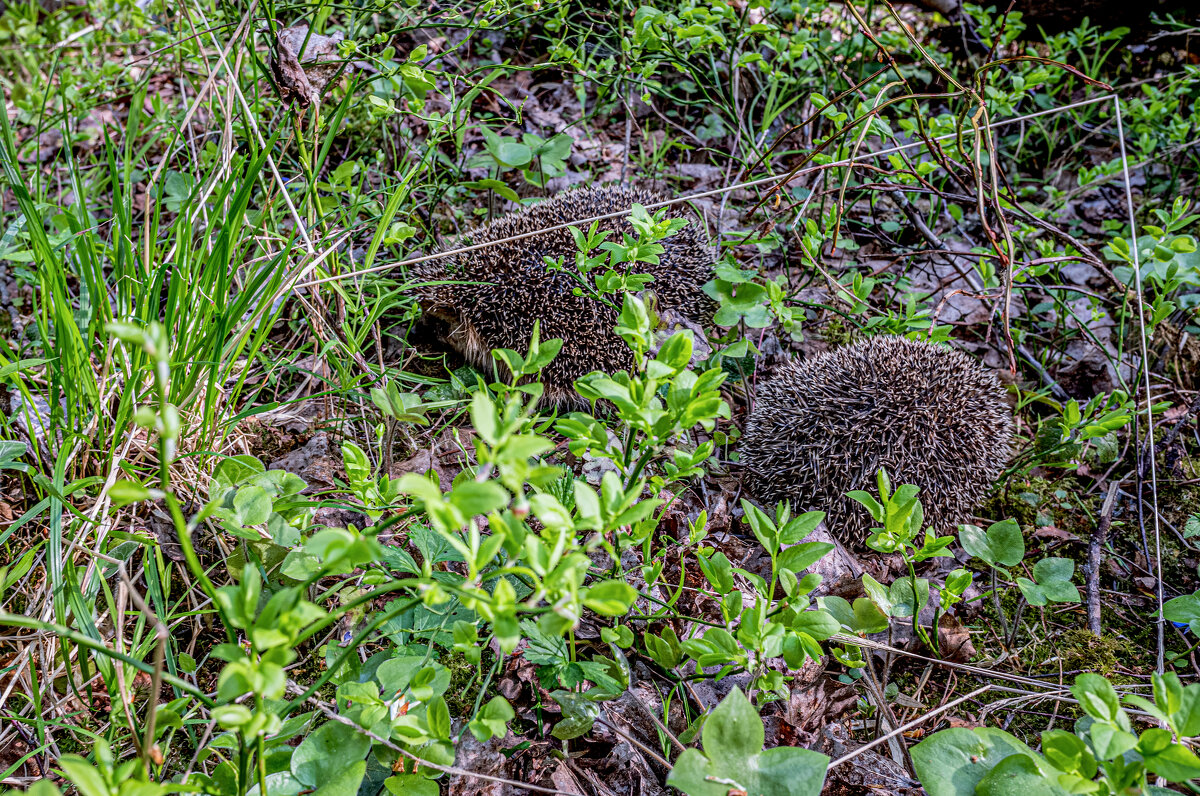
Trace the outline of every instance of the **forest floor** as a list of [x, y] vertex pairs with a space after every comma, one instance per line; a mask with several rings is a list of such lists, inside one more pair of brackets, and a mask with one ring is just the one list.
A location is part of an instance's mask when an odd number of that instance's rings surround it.
[[[738, 792], [740, 779], [687, 786], [683, 766], [715, 707], [740, 688], [763, 721], [765, 747], [811, 748], [836, 761], [816, 786], [840, 793], [929, 791], [911, 749], [938, 729], [999, 727], [1038, 749], [1040, 733], [1077, 725], [1076, 676], [1100, 673], [1123, 694], [1150, 695], [1155, 672], [1200, 681], [1200, 256], [1193, 202], [1200, 173], [1200, 17], [1160, 13], [1127, 29], [1088, 24], [1045, 36], [1019, 18], [968, 6], [953, 19], [888, 3], [665, 1], [320, 4], [10, 4], [0, 14], [0, 83], [4, 89], [0, 197], [0, 780], [22, 790], [47, 778], [89, 796], [156, 783], [211, 793], [390, 792], [636, 794]], [[723, 377], [659, 428], [636, 409], [575, 415], [532, 407], [504, 378], [471, 366], [421, 315], [412, 267], [480, 224], [574, 186], [628, 183], [685, 203], [720, 259], [708, 288], [717, 315], [693, 326], [683, 358], [656, 377], [646, 358], [671, 349], [645, 319], [634, 378], [653, 395]], [[816, 563], [786, 549], [808, 520], [752, 512], [738, 444], [759, 387], [784, 363], [885, 333], [951, 344], [1000, 376], [1015, 414], [1014, 455], [966, 531], [951, 530], [950, 558], [922, 562], [853, 545]]]

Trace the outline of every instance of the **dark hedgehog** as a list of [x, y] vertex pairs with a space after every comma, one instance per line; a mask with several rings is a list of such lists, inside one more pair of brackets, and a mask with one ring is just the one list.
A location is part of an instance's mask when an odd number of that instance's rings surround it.
[[1013, 416], [998, 378], [964, 353], [941, 345], [890, 336], [869, 338], [807, 360], [789, 363], [758, 390], [757, 403], [748, 420], [740, 449], [749, 491], [766, 503], [788, 500], [796, 510], [824, 510], [829, 531], [844, 541], [862, 543], [875, 523], [863, 507], [843, 495], [858, 488], [876, 495], [876, 471], [885, 467], [893, 485], [917, 484], [926, 525], [943, 532], [966, 520], [1000, 475], [1010, 456]]
[[[562, 338], [562, 350], [543, 372], [544, 403], [569, 406], [585, 406], [573, 387], [574, 380], [594, 370], [612, 372], [633, 367], [631, 351], [614, 332], [619, 312], [592, 296], [573, 294], [580, 285], [574, 268], [577, 247], [569, 229], [562, 229], [426, 262], [416, 266], [409, 278], [424, 282], [452, 281], [456, 283], [421, 286], [415, 289], [422, 311], [446, 324], [445, 340], [474, 366], [491, 371], [495, 364], [489, 352], [500, 347], [526, 353], [535, 320], [540, 320], [540, 339]], [[624, 215], [600, 222], [600, 230], [611, 230], [607, 240], [621, 242], [621, 233], [635, 234], [626, 217], [634, 202], [646, 205], [663, 199], [648, 191], [618, 186], [571, 190], [507, 215], [465, 234], [453, 248], [502, 239], [571, 222], [587, 233], [589, 226], [577, 222], [618, 211]], [[670, 309], [695, 322], [708, 321], [712, 304], [700, 287], [712, 277], [713, 256], [694, 217], [672, 210], [668, 217], [689, 219], [689, 224], [661, 243], [665, 249], [656, 265], [635, 263], [630, 270], [655, 277], [648, 287], [656, 295], [658, 309]], [[544, 258], [561, 259], [572, 274], [547, 269]], [[608, 296], [619, 308], [621, 297]]]

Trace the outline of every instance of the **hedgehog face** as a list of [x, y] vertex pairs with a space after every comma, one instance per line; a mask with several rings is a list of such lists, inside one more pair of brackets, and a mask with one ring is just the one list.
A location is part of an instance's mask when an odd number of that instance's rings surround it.
[[[535, 321], [540, 321], [541, 339], [562, 338], [562, 351], [543, 372], [545, 404], [582, 407], [587, 404], [574, 392], [573, 381], [593, 370], [612, 372], [632, 367], [631, 352], [613, 331], [619, 314], [612, 307], [592, 297], [577, 294], [578, 282], [573, 274], [546, 269], [544, 257], [573, 264], [577, 246], [567, 228], [512, 241], [504, 240], [513, 236], [605, 214], [628, 211], [634, 203], [648, 204], [662, 199], [656, 195], [624, 187], [607, 187], [569, 191], [501, 218], [470, 233], [459, 244], [505, 241], [482, 249], [422, 263], [410, 275], [421, 282], [456, 281], [415, 289], [422, 310], [446, 322], [450, 330], [444, 340], [476, 367], [490, 371], [496, 366], [489, 352], [497, 347], [526, 352]], [[657, 265], [637, 264], [635, 268], [654, 277], [651, 287], [663, 308], [673, 309], [695, 321], [705, 321], [712, 305], [700, 288], [711, 277], [713, 257], [694, 221], [662, 244], [666, 248]], [[600, 222], [600, 229], [633, 233], [627, 221], [620, 217]]]
[[898, 337], [873, 337], [799, 363], [789, 363], [760, 389], [741, 444], [741, 458], [747, 469], [747, 482], [758, 499], [768, 502], [787, 500], [797, 509], [823, 509], [830, 532], [848, 541], [862, 542], [873, 522], [865, 509], [843, 495], [859, 488], [873, 492], [877, 470], [886, 468], [894, 484], [917, 484], [927, 524], [942, 532], [966, 520], [999, 476], [1010, 457], [1013, 416], [999, 381], [966, 355], [950, 348]]

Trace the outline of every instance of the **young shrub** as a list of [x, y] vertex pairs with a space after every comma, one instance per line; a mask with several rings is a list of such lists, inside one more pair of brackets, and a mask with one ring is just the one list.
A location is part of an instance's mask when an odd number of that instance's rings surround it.
[[871, 337], [801, 362], [788, 363], [758, 391], [757, 402], [748, 422], [739, 453], [746, 468], [746, 484], [757, 498], [769, 504], [786, 499], [798, 510], [825, 510], [830, 531], [855, 544], [864, 541], [873, 519], [865, 508], [844, 496], [848, 492], [873, 488], [878, 471], [884, 467], [894, 482], [918, 486], [926, 525], [945, 531], [964, 521], [999, 476], [1009, 458], [1012, 434], [1012, 413], [998, 379], [961, 351], [896, 336]]

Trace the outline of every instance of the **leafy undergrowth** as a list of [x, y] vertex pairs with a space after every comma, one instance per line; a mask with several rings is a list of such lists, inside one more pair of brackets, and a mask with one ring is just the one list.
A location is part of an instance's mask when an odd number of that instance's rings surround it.
[[[868, 3], [660, 2], [311, 5], [100, 3], [14, 4], [0, 12], [0, 165], [0, 735], [0, 778], [11, 788], [101, 794], [655, 793], [980, 792], [1115, 793], [1153, 790], [1200, 777], [1189, 740], [1200, 733], [1200, 547], [1200, 258], [1195, 243], [1200, 83], [1192, 18], [1160, 11], [1147, 31], [1079, 25], [1046, 37], [1014, 15], [967, 6], [953, 18]], [[1016, 416], [1013, 458], [970, 524], [926, 532], [920, 491], [879, 472], [872, 489], [853, 494], [877, 530], [866, 540], [842, 540], [821, 512], [755, 504], [739, 463], [739, 440], [760, 385], [785, 361], [885, 333], [953, 345], [1001, 375]], [[612, 306], [633, 368], [578, 379], [579, 412], [536, 405], [562, 342], [539, 333], [480, 372], [441, 342], [446, 333], [415, 304], [411, 267], [479, 223], [575, 185], [629, 181], [687, 201], [716, 251], [711, 324], [665, 324], [638, 274], [680, 230], [658, 207], [635, 207], [622, 241], [578, 230], [580, 290]]]

